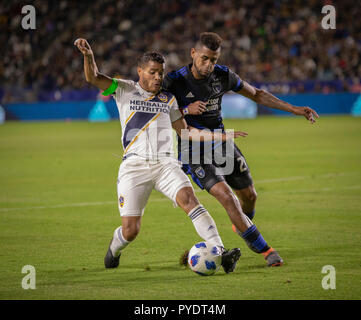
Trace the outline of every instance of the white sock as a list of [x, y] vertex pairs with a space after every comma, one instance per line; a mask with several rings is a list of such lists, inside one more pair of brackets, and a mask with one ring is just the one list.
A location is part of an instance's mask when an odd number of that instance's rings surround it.
[[211, 243], [213, 245], [217, 246], [223, 250], [224, 248], [223, 244], [218, 232], [215, 222], [211, 216], [208, 212], [202, 205], [198, 205], [198, 206], [192, 209], [188, 214], [192, 221], [196, 230], [200, 237], [206, 241]]
[[122, 234], [122, 225], [115, 230], [113, 235], [113, 239], [110, 246], [110, 250], [111, 250], [114, 257], [118, 257], [120, 255], [120, 251], [126, 247], [130, 242], [124, 239], [123, 235]]

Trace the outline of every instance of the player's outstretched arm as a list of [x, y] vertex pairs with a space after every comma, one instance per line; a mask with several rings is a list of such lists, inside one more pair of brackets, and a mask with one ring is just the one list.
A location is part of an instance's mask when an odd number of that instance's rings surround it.
[[85, 39], [80, 38], [75, 40], [74, 44], [81, 52], [84, 56], [84, 70], [86, 81], [104, 91], [110, 87], [112, 83], [112, 79], [105, 75], [100, 73], [95, 62], [94, 55], [92, 50], [89, 44]]
[[194, 127], [188, 126], [183, 117], [171, 123], [173, 128], [181, 138], [183, 140], [207, 141], [211, 141], [215, 140], [220, 141], [225, 141], [236, 138], [241, 137], [246, 137], [248, 134], [245, 132], [230, 130], [224, 133], [220, 132], [214, 132], [206, 130], [200, 130]]
[[312, 108], [308, 107], [300, 107], [294, 106], [284, 101], [279, 99], [270, 93], [264, 90], [254, 87], [247, 82], [243, 81], [244, 85], [241, 90], [237, 92], [237, 93], [242, 95], [254, 101], [259, 104], [263, 105], [267, 107], [281, 110], [289, 112], [294, 114], [303, 116], [312, 123], [315, 123], [315, 118], [319, 118], [318, 114]]

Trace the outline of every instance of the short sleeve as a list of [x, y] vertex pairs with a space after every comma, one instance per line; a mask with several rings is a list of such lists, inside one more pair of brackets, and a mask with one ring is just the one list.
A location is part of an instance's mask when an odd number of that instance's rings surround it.
[[173, 101], [170, 110], [170, 116], [171, 122], [175, 122], [176, 121], [182, 117], [182, 114], [179, 109], [177, 101], [175, 98], [176, 97], [173, 97]]
[[134, 83], [132, 80], [114, 79], [116, 80], [118, 84], [117, 88], [112, 95], [116, 101], [120, 101], [121, 98], [124, 93], [132, 89], [132, 83], [134, 87]]
[[229, 90], [231, 90], [235, 92], [237, 92], [243, 88], [244, 84], [243, 85], [243, 80], [235, 73], [231, 70], [229, 70], [228, 76]]

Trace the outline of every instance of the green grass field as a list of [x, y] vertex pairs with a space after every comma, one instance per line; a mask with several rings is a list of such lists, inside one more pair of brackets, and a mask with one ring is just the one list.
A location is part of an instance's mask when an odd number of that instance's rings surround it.
[[[179, 255], [199, 240], [191, 222], [179, 208], [174, 209], [171, 202], [158, 192], [153, 193], [146, 209], [139, 237], [123, 252], [119, 269], [106, 271], [102, 262], [113, 231], [121, 223], [117, 207], [116, 181], [121, 152], [119, 122], [101, 123], [76, 122], [6, 123], [0, 129], [0, 299], [129, 299], [144, 300], [213, 299], [217, 300], [264, 299], [361, 299], [361, 118], [341, 117], [321, 117], [315, 125], [296, 117], [263, 117], [253, 120], [225, 120], [226, 127], [244, 130], [250, 134], [247, 138], [237, 140], [250, 166], [258, 193], [257, 212], [254, 221], [268, 243], [278, 250], [286, 263], [281, 268], [267, 268], [262, 256], [253, 253], [231, 229], [231, 224], [225, 211], [210, 195], [196, 188], [198, 197], [214, 218], [226, 247], [241, 247], [242, 256], [234, 273], [226, 274], [221, 270], [213, 277], [201, 277], [178, 265]], [[24, 275], [21, 268], [30, 264], [36, 268], [36, 290], [24, 290], [21, 285]], [[324, 276], [321, 272], [324, 265], [333, 265], [336, 271], [336, 289], [323, 290], [321, 283]]]

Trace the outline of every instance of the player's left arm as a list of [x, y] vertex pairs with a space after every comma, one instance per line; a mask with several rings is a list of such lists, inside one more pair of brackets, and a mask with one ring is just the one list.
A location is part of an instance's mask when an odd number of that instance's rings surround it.
[[187, 124], [183, 117], [182, 117], [177, 120], [171, 123], [173, 128], [181, 138], [183, 140], [207, 141], [211, 141], [215, 140], [220, 141], [225, 141], [236, 138], [241, 137], [246, 137], [248, 134], [245, 132], [230, 130], [224, 133], [220, 132], [214, 132], [207, 130], [201, 130], [191, 126]]
[[251, 85], [245, 81], [243, 81], [243, 85], [241, 89], [237, 93], [242, 95], [254, 101], [259, 104], [263, 105], [267, 107], [281, 110], [289, 112], [293, 114], [303, 116], [312, 123], [315, 123], [315, 118], [319, 118], [318, 114], [312, 108], [305, 106], [300, 106], [300, 107], [292, 105], [284, 101], [279, 99], [267, 91], [265, 90], [259, 89]]

